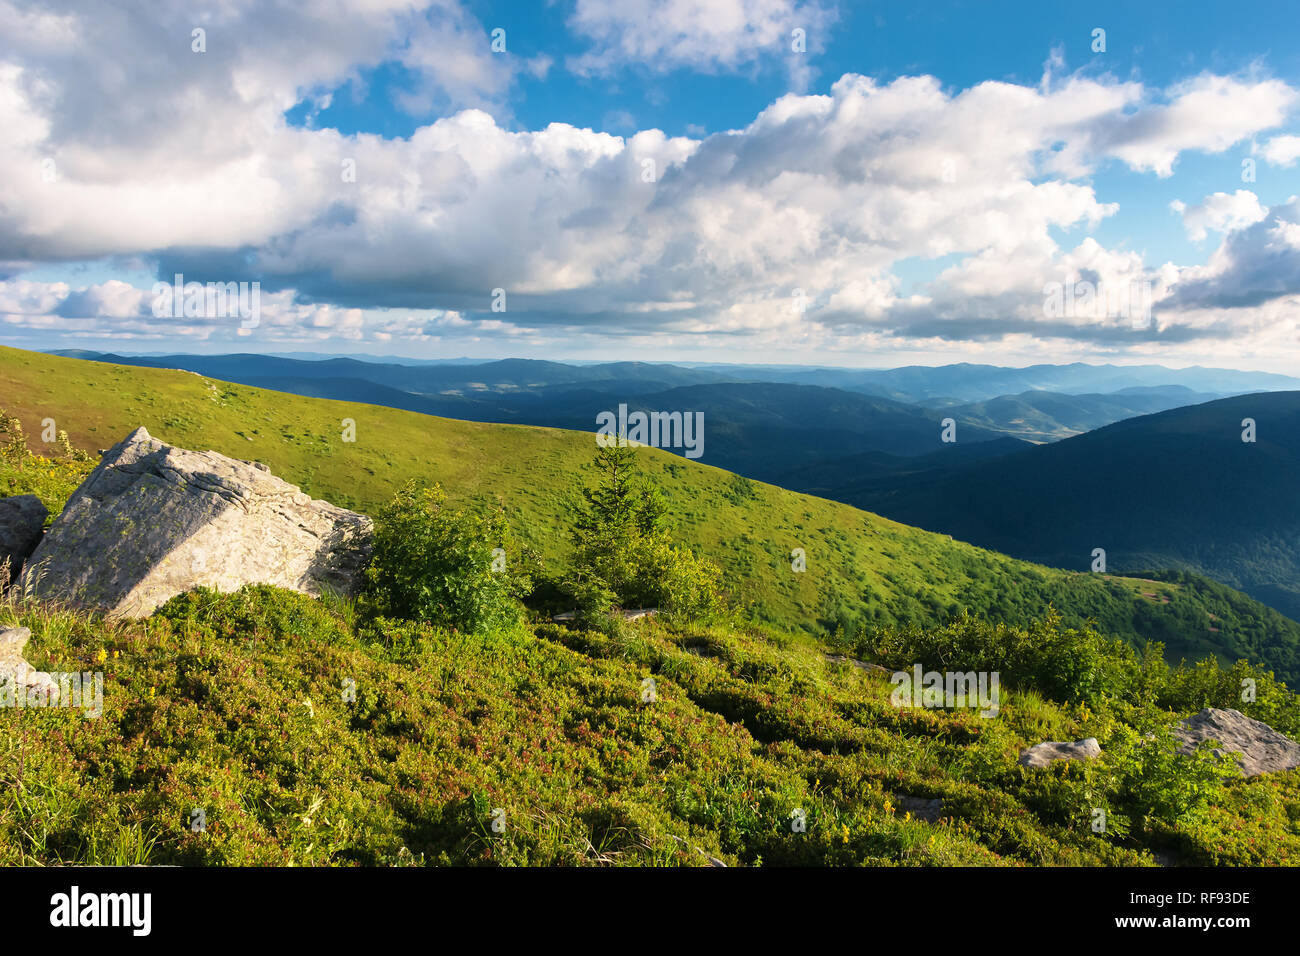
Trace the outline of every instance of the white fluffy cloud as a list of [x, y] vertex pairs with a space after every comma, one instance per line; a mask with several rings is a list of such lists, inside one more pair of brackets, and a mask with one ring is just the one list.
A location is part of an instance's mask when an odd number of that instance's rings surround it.
[[1190, 207], [1179, 199], [1171, 203], [1171, 209], [1180, 215], [1189, 238], [1199, 242], [1206, 238], [1209, 230], [1220, 232], [1235, 230], [1259, 221], [1267, 216], [1267, 210], [1260, 204], [1257, 196], [1249, 190], [1239, 189], [1233, 194], [1218, 192], [1206, 197], [1203, 201]]
[[1277, 166], [1288, 167], [1294, 164], [1300, 157], [1300, 136], [1292, 135], [1282, 135], [1271, 138], [1262, 148], [1261, 153], [1267, 162]]
[[1122, 115], [1112, 115], [1094, 127], [1095, 148], [1120, 159], [1135, 169], [1152, 171], [1163, 177], [1171, 175], [1179, 152], [1191, 150], [1218, 153], [1260, 130], [1272, 128], [1283, 122], [1297, 98], [1296, 90], [1277, 79], [1247, 79], [1206, 74], [1176, 85], [1165, 93], [1166, 102]]
[[[570, 60], [570, 67], [581, 73], [602, 73], [632, 63], [661, 73], [684, 67], [706, 71], [736, 70], [761, 60], [785, 58], [788, 62], [822, 47], [821, 33], [835, 21], [833, 7], [811, 0], [711, 0], [578, 0], [568, 23], [573, 32], [592, 41], [592, 50]], [[805, 51], [795, 52], [795, 30], [801, 30]]]

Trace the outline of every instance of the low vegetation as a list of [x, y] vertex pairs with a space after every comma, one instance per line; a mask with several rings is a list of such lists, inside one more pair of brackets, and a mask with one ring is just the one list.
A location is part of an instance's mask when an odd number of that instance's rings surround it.
[[[0, 621], [32, 628], [28, 659], [41, 670], [104, 672], [104, 714], [93, 721], [70, 709], [12, 709], [0, 727], [0, 864], [543, 865], [1040, 865], [1293, 864], [1300, 860], [1300, 770], [1244, 781], [1209, 754], [1178, 755], [1168, 728], [1177, 717], [1207, 705], [1236, 707], [1294, 735], [1300, 728], [1295, 694], [1253, 665], [1169, 667], [1155, 645], [1141, 650], [1050, 613], [1022, 627], [962, 614], [942, 625], [884, 625], [829, 645], [817, 635], [746, 623], [694, 556], [675, 550], [700, 583], [672, 614], [627, 623], [607, 612], [650, 595], [644, 555], [679, 547], [657, 529], [656, 489], [636, 476], [632, 452], [602, 455], [598, 479], [574, 514], [571, 567], [557, 582], [532, 576], [501, 517], [450, 507], [439, 489], [407, 486], [379, 511], [375, 553], [365, 593], [355, 602], [252, 585], [230, 595], [200, 589], [175, 597], [144, 621], [117, 622], [8, 595]], [[858, 665], [857, 655], [898, 667], [1001, 671], [1003, 685], [996, 718], [969, 709], [899, 708], [889, 681]], [[1018, 765], [1019, 750], [1041, 740], [1087, 737], [1102, 741], [1103, 757], [1034, 771]], [[574, 582], [599, 581], [605, 596], [569, 626], [538, 610]]]
[[[1145, 737], [1183, 712], [1238, 700], [1238, 671], [1170, 669], [1154, 656], [1101, 663], [1127, 675], [1127, 697], [1088, 704], [1050, 698], [1033, 674], [1006, 680], [1000, 714], [989, 720], [969, 710], [896, 709], [890, 684], [850, 664], [830, 662], [815, 639], [765, 629], [644, 619], [613, 633], [534, 620], [474, 634], [412, 621], [366, 620], [351, 604], [253, 586], [232, 595], [198, 591], [176, 597], [146, 621], [121, 623], [11, 601], [0, 617], [34, 629], [29, 657], [38, 668], [105, 672], [105, 716], [92, 721], [70, 710], [13, 710], [0, 729], [0, 864], [706, 864], [709, 856], [730, 864], [1293, 864], [1300, 860], [1300, 772], [1234, 780], [1171, 752], [1167, 735]], [[1018, 750], [1039, 740], [1098, 736], [1107, 752], [1097, 761], [1033, 771], [1017, 765]], [[1294, 728], [1296, 698], [1277, 684], [1263, 683], [1259, 703], [1244, 710]], [[1040, 639], [1107, 647], [1096, 635], [1066, 635], [1050, 620], [1004, 636], [1023, 645]], [[983, 624], [966, 620], [950, 626], [940, 646], [979, 647]], [[907, 798], [941, 799], [939, 820], [917, 820]], [[1106, 832], [1093, 831], [1098, 808], [1105, 813]], [[798, 810], [807, 831], [791, 829]]]

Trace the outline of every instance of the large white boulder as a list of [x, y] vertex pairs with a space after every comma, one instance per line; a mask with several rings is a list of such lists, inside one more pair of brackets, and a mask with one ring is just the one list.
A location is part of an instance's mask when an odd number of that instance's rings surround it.
[[26, 564], [38, 597], [106, 611], [110, 616], [143, 617], [171, 597], [200, 585], [231, 592], [246, 584], [265, 583], [316, 595], [327, 589], [345, 593], [355, 590], [370, 551], [372, 524], [368, 517], [316, 500], [271, 474], [264, 465], [233, 459], [214, 452], [194, 452], [166, 445], [139, 428], [110, 450], [69, 501]]

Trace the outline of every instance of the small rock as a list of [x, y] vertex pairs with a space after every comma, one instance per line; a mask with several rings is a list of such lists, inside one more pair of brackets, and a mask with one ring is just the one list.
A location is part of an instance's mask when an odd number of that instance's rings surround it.
[[[658, 614], [658, 608], [641, 608], [639, 609], [623, 609], [613, 612], [626, 621], [632, 621], [647, 617], [652, 617]], [[576, 620], [576, 611], [568, 611], [553, 615], [552, 622], [568, 622]]]
[[726, 868], [727, 864], [724, 861], [709, 854], [700, 847], [694, 847], [684, 839], [670, 834], [670, 838], [676, 841], [689, 849], [693, 849], [698, 853], [704, 857], [711, 867], [717, 867]]
[[1101, 755], [1101, 749], [1096, 738], [1087, 738], [1076, 742], [1062, 742], [1050, 741], [1037, 744], [1022, 751], [1019, 761], [1021, 765], [1033, 768], [1044, 768], [1057, 761], [1066, 760], [1086, 761]]
[[30, 629], [24, 627], [0, 628], [0, 686], [11, 681], [16, 685], [16, 692], [26, 697], [33, 688], [47, 693], [51, 691], [57, 693], [57, 684], [49, 674], [37, 671], [23, 658], [22, 652], [31, 635]]
[[942, 816], [943, 802], [941, 798], [924, 798], [898, 794], [891, 794], [896, 810], [901, 813], [910, 813], [913, 818], [927, 822], [936, 822]]
[[867, 662], [841, 654], [825, 654], [825, 659], [831, 663], [843, 663], [876, 676], [887, 677], [892, 674], [890, 670], [878, 664]]
[[1245, 776], [1250, 777], [1269, 772], [1283, 771], [1300, 766], [1300, 745], [1263, 722], [1255, 720], [1234, 709], [1206, 708], [1197, 714], [1182, 721], [1172, 730], [1173, 735], [1184, 743], [1179, 749], [1181, 753], [1190, 754], [1201, 741], [1214, 740], [1222, 744], [1222, 750], [1231, 753]]

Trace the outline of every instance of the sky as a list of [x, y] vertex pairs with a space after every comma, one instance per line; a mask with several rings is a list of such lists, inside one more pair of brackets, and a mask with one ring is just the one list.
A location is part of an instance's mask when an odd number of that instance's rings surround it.
[[545, 0], [534, 3], [380, 0], [172, 2], [168, 0], [0, 0], [0, 343], [32, 349], [83, 348], [123, 352], [273, 352], [886, 366], [972, 362], [1008, 365], [1076, 361], [1297, 371], [1300, 357], [1300, 9], [1292, 3], [841, 2], [814, 0]]

